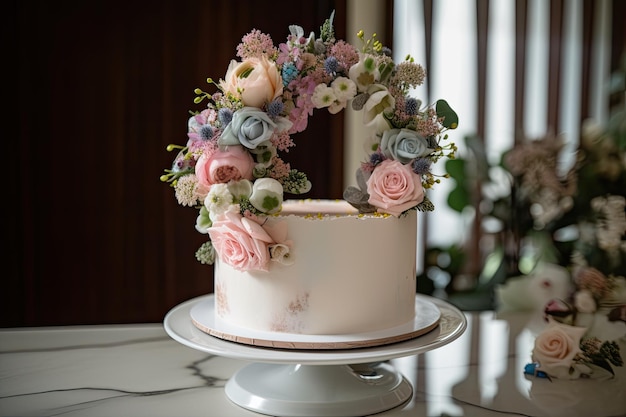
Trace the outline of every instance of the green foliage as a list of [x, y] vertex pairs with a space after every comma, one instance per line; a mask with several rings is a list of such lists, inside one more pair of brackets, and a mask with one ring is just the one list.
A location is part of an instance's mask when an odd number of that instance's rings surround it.
[[469, 192], [465, 179], [466, 160], [461, 159], [456, 159], [452, 160], [447, 160], [445, 164], [445, 168], [451, 179], [455, 181], [455, 185], [447, 197], [447, 203], [450, 208], [460, 213], [471, 203]]
[[441, 99], [436, 102], [436, 113], [439, 118], [443, 118], [442, 125], [449, 129], [455, 129], [458, 125], [458, 116], [456, 112], [451, 108], [447, 101]]
[[334, 28], [333, 23], [335, 11], [333, 10], [329, 18], [325, 20], [323, 24], [320, 28], [320, 37], [323, 42], [325, 42], [330, 41], [334, 39]]

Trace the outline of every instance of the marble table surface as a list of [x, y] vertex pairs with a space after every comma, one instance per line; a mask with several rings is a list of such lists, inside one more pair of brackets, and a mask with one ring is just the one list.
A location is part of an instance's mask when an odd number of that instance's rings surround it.
[[[162, 323], [0, 329], [0, 416], [103, 416], [181, 416], [248, 416], [261, 415], [234, 404], [225, 394], [225, 384], [247, 361], [214, 355], [187, 347], [168, 336]], [[437, 349], [416, 355], [391, 359], [387, 361], [410, 382], [413, 392], [408, 402], [376, 415], [386, 416], [626, 416], [626, 369], [619, 367], [616, 377], [593, 380], [553, 381], [524, 375], [523, 368], [529, 360], [534, 337], [543, 325], [541, 318], [532, 314], [515, 312], [504, 315], [488, 311], [465, 313], [468, 329], [456, 340]]]

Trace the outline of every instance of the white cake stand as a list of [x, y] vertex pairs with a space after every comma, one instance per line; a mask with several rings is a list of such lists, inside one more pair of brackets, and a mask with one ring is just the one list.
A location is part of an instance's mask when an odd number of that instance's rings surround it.
[[[405, 403], [412, 397], [413, 389], [408, 380], [385, 361], [392, 359], [426, 352], [443, 346], [455, 340], [462, 335], [467, 326], [466, 318], [460, 310], [445, 301], [421, 295], [416, 295], [416, 305], [422, 303], [436, 306], [441, 314], [438, 325], [428, 333], [406, 341], [373, 347], [327, 350], [283, 349], [257, 346], [232, 342], [209, 335], [196, 327], [190, 317], [191, 310], [200, 303], [212, 302], [213, 294], [192, 299], [173, 308], [164, 318], [164, 328], [173, 339], [186, 346], [215, 355], [254, 362], [239, 370], [230, 378], [225, 387], [226, 396], [236, 404], [251, 411], [274, 416], [295, 417], [331, 416], [339, 417], [361, 416], [383, 412]], [[343, 336], [336, 336], [340, 342]]]

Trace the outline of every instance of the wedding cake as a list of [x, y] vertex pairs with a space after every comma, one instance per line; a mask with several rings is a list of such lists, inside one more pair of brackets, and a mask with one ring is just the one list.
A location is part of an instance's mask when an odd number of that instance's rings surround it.
[[[321, 26], [319, 35], [306, 35], [300, 26], [291, 25], [286, 41], [275, 46], [270, 36], [255, 29], [243, 37], [223, 79], [207, 81], [216, 89], [212, 94], [196, 88], [196, 105], [206, 100], [208, 105], [188, 119], [188, 140], [184, 146], [170, 145], [168, 149], [178, 151], [172, 167], [160, 178], [174, 187], [177, 201], [198, 211], [196, 230], [208, 237], [195, 257], [204, 264], [214, 264], [215, 319], [235, 328], [273, 332], [315, 335], [366, 333], [399, 326], [415, 318], [417, 212], [435, 209], [425, 193], [440, 180], [431, 168], [441, 157], [454, 157], [455, 145], [448, 141], [446, 130], [457, 128], [457, 115], [443, 99], [426, 106], [409, 93], [424, 82], [425, 70], [410, 57], [397, 64], [374, 35], [367, 41], [360, 31], [361, 48], [335, 38], [331, 17]], [[291, 167], [282, 157], [295, 143], [292, 136], [304, 130], [314, 110], [325, 109], [334, 114], [349, 106], [363, 113], [363, 121], [371, 134], [363, 138], [366, 157], [356, 175], [356, 184], [346, 188], [342, 200], [319, 200], [305, 199], [311, 185], [305, 174]]]

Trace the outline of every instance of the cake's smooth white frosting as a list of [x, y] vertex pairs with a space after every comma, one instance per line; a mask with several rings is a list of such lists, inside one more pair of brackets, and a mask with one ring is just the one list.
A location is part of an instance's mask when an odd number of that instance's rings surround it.
[[272, 261], [269, 272], [242, 272], [217, 259], [215, 266], [215, 286], [217, 317], [231, 324], [256, 330], [311, 334], [348, 334], [369, 332], [396, 326], [413, 319], [415, 313], [416, 269], [415, 261], [417, 221], [416, 211], [412, 210], [398, 218], [387, 215], [373, 214], [361, 215], [345, 201], [319, 200], [285, 201], [280, 216], [271, 217], [268, 221], [285, 221], [288, 226], [288, 239], [292, 241], [293, 265], [285, 265]]

